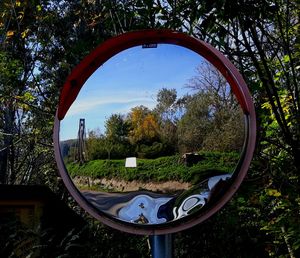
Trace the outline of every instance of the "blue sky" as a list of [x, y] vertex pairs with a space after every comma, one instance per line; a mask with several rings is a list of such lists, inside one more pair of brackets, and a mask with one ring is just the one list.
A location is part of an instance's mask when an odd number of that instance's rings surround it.
[[129, 112], [131, 108], [139, 105], [143, 105], [151, 109], [156, 106], [156, 95], [161, 88], [176, 89], [179, 96], [186, 94], [189, 90], [185, 86], [189, 79], [196, 75], [196, 67], [203, 63], [203, 58], [191, 50], [178, 46], [167, 44], [160, 44], [155, 48], [143, 48], [139, 46], [128, 49], [114, 56], [96, 70], [83, 86], [78, 96], [64, 118], [61, 122], [60, 140], [73, 139], [77, 137], [78, 126], [80, 118], [85, 118], [87, 132], [90, 130], [100, 129], [101, 133], [105, 132], [104, 125], [105, 121], [111, 114], [118, 113], [125, 114]]

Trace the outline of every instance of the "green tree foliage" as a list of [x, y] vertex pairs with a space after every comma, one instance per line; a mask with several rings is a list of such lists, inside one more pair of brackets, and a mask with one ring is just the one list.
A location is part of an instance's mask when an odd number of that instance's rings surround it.
[[115, 17], [130, 11], [126, 6], [109, 1], [105, 1], [101, 4], [97, 1], [50, 1], [46, 0], [12, 1], [3, 0], [0, 4], [0, 101], [0, 158], [0, 183], [13, 183], [46, 182], [55, 185], [56, 173], [52, 144], [52, 130], [59, 90], [62, 86], [66, 77], [74, 66], [92, 49], [105, 39], [122, 31], [121, 24], [116, 23]]
[[156, 98], [157, 104], [154, 111], [159, 118], [160, 134], [160, 138], [163, 143], [167, 146], [171, 153], [177, 151], [178, 140], [177, 133], [177, 126], [179, 110], [180, 106], [178, 104], [177, 93], [176, 89], [172, 89], [162, 88], [158, 93]]
[[89, 160], [101, 159], [105, 159], [107, 156], [107, 152], [105, 149], [105, 144], [104, 146], [105, 139], [104, 135], [101, 134], [99, 130], [88, 131], [87, 144], [87, 151]]
[[208, 126], [205, 126], [206, 130], [202, 129], [203, 141], [199, 137], [199, 142], [205, 150], [229, 151], [241, 151], [244, 140], [244, 121], [243, 114], [231, 89], [226, 80], [217, 69], [207, 62], [204, 62], [196, 68], [197, 75], [190, 79], [186, 86], [197, 92], [197, 91], [205, 93], [207, 114], [209, 118]]
[[158, 93], [156, 98], [157, 100], [157, 104], [155, 110], [160, 116], [160, 117], [162, 121], [174, 121], [174, 116], [176, 112], [177, 106], [176, 108], [177, 93], [176, 89], [172, 89], [162, 88]]
[[127, 121], [126, 122], [122, 115], [118, 114], [112, 114], [105, 122], [105, 127], [106, 131], [105, 134], [104, 145], [107, 151], [109, 160], [111, 157], [112, 152], [116, 158], [126, 157], [130, 151], [129, 152], [130, 148], [128, 140], [129, 125]]
[[46, 102], [41, 83], [37, 76], [37, 72], [41, 58], [43, 57], [39, 54], [45, 49], [37, 42], [37, 38], [41, 39], [38, 28], [48, 26], [42, 20], [42, 7], [35, 1], [2, 1], [0, 4], [1, 15], [0, 22], [0, 55], [1, 59], [0, 64], [1, 69], [0, 74], [0, 123], [1, 127], [0, 154], [1, 158], [0, 167], [0, 183], [27, 183], [33, 181], [38, 182], [52, 180], [55, 178], [48, 175], [49, 171], [53, 170], [54, 166], [51, 157], [51, 152], [49, 140], [51, 137], [51, 126], [53, 115], [49, 108], [52, 104]]
[[105, 132], [107, 139], [115, 143], [119, 142], [123, 142], [127, 140], [127, 138], [129, 130], [129, 125], [127, 120], [126, 122], [122, 115], [118, 114], [112, 114], [105, 122], [105, 126], [106, 132]]
[[[299, 93], [299, 2], [286, 0], [264, 1], [238, 1], [219, 1], [212, 3], [208, 1], [197, 1], [199, 5], [197, 11], [188, 13], [184, 21], [189, 25], [181, 25], [189, 28], [193, 35], [210, 42], [224, 52], [241, 71], [249, 86], [255, 99], [255, 103], [259, 121], [259, 138], [257, 152], [257, 159], [261, 165], [260, 170], [266, 173], [252, 172], [251, 176], [259, 178], [267, 183], [261, 185], [261, 191], [257, 193], [253, 192], [252, 197], [271, 200], [264, 188], [269, 188], [281, 194], [277, 197], [272, 196], [279, 208], [274, 212], [270, 206], [264, 207], [259, 219], [264, 222], [269, 234], [272, 234], [274, 238], [269, 250], [271, 256], [289, 255], [291, 257], [296, 257], [295, 252], [299, 252], [299, 243], [296, 236], [299, 235], [299, 221], [295, 219], [299, 210], [298, 200], [299, 196], [299, 176], [300, 166], [299, 162], [300, 150], [299, 118], [300, 114]], [[189, 22], [189, 18], [195, 16], [194, 23]], [[289, 196], [285, 198], [280, 196]]]
[[199, 93], [189, 97], [191, 98], [186, 103], [186, 111], [182, 118], [178, 124], [178, 140], [181, 152], [196, 152], [202, 148], [203, 142], [208, 132], [212, 130], [211, 115], [213, 111], [211, 108], [211, 98], [210, 94], [204, 93]]

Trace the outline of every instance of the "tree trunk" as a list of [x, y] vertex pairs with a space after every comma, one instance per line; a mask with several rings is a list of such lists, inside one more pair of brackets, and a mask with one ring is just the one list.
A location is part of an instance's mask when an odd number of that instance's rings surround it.
[[298, 173], [300, 173], [300, 143], [295, 143], [297, 144], [293, 144], [292, 148], [293, 156], [294, 164]]
[[10, 104], [9, 106], [3, 109], [4, 116], [2, 117], [3, 133], [3, 141], [2, 151], [0, 151], [0, 183], [5, 184], [9, 183], [13, 183], [15, 179], [14, 162], [15, 157], [14, 156], [13, 136], [14, 130], [14, 111]]
[[286, 232], [286, 230], [284, 226], [283, 227], [282, 225], [281, 230], [283, 234], [283, 237], [289, 253], [290, 258], [296, 258], [296, 257], [293, 250]]
[[7, 166], [8, 154], [7, 147], [6, 149], [4, 145], [1, 147], [3, 147], [1, 151], [0, 149], [0, 184], [5, 184], [7, 183], [6, 178], [7, 180]]

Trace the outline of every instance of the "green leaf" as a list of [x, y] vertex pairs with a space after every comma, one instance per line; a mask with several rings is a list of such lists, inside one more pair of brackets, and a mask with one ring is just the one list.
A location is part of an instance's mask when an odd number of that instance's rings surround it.
[[287, 55], [286, 54], [283, 58], [283, 62], [285, 63], [289, 63], [290, 61], [290, 57]]

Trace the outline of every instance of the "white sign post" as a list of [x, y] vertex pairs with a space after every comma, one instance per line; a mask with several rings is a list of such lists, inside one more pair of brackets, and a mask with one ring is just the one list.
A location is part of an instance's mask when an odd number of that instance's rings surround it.
[[128, 166], [128, 168], [131, 167], [137, 167], [137, 161], [136, 157], [128, 157], [127, 159], [126, 157], [125, 165], [126, 169]]

